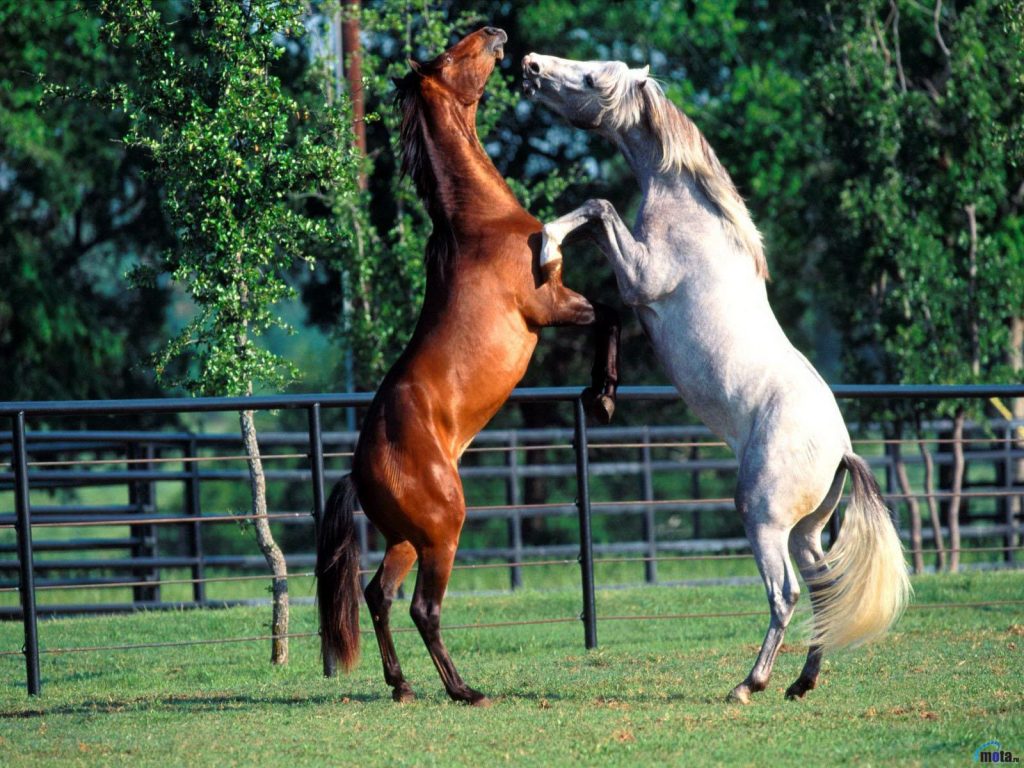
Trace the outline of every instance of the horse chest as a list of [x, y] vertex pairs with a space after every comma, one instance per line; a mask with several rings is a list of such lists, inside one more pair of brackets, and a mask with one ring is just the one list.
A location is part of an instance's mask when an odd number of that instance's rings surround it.
[[744, 415], [747, 410], [743, 405], [742, 393], [747, 387], [750, 372], [744, 361], [748, 358], [730, 326], [723, 326], [717, 313], [700, 301], [689, 300], [677, 293], [660, 302], [638, 308], [638, 316], [650, 340], [661, 365], [691, 410], [720, 437], [730, 442], [743, 429]]

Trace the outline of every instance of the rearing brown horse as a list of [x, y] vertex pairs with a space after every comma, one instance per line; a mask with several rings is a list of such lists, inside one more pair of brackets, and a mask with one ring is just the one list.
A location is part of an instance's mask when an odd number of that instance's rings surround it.
[[523, 209], [483, 149], [476, 132], [476, 107], [508, 37], [504, 31], [486, 26], [427, 64], [410, 63], [413, 71], [397, 84], [402, 111], [403, 168], [425, 200], [434, 227], [426, 249], [427, 286], [421, 314], [409, 345], [385, 377], [365, 417], [351, 472], [334, 487], [319, 531], [317, 569], [323, 658], [338, 659], [347, 670], [358, 660], [358, 552], [351, 516], [357, 501], [387, 542], [384, 559], [364, 592], [381, 653], [385, 679], [396, 701], [410, 701], [414, 695], [401, 670], [388, 625], [392, 599], [418, 557], [419, 567], [410, 612], [451, 699], [472, 704], [487, 704], [487, 697], [463, 683], [440, 637], [441, 607], [467, 510], [457, 464], [464, 450], [505, 401], [526, 370], [542, 326], [595, 325], [598, 354], [593, 370], [592, 411], [605, 422], [612, 415], [617, 379], [618, 319], [612, 309], [594, 304], [562, 285], [559, 269], [544, 274], [539, 265], [541, 223]]

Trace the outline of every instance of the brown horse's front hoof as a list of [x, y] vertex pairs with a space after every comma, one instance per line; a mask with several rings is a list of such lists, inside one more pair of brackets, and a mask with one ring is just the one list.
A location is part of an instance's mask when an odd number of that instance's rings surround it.
[[415, 695], [411, 687], [405, 685], [393, 688], [392, 697], [395, 702], [404, 704], [415, 701]]
[[616, 403], [614, 397], [606, 394], [597, 394], [596, 388], [588, 387], [584, 391], [582, 396], [585, 408], [588, 413], [595, 422], [601, 425], [608, 425], [612, 420], [615, 411]]
[[465, 692], [458, 694], [452, 694], [452, 698], [467, 705], [477, 707], [489, 707], [491, 704], [491, 700], [487, 698], [484, 694], [468, 687]]
[[606, 425], [611, 422], [615, 411], [616, 405], [614, 398], [606, 395], [601, 395], [595, 400], [594, 412], [595, 416], [601, 423]]

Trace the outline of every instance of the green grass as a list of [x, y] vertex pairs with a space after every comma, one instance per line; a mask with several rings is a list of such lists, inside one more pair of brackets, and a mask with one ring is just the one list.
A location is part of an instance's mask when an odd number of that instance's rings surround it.
[[[763, 633], [765, 605], [760, 586], [686, 588], [662, 587], [599, 591], [598, 611], [601, 616], [756, 610], [761, 616], [657, 621], [606, 621], [599, 623], [600, 650], [584, 652], [579, 623], [448, 631], [446, 641], [467, 681], [491, 695], [495, 705], [482, 711], [449, 703], [418, 637], [409, 631], [396, 636], [398, 651], [420, 699], [402, 707], [390, 702], [371, 637], [355, 672], [329, 680], [320, 677], [315, 639], [293, 639], [291, 664], [271, 669], [265, 642], [43, 656], [43, 696], [26, 697], [21, 657], [0, 657], [0, 758], [2, 765], [338, 765], [637, 765], [656, 764], [801, 765], [836, 764], [963, 765], [980, 743], [996, 738], [1018, 755], [1024, 753], [1024, 612], [1020, 605], [909, 611], [890, 636], [867, 648], [838, 654], [826, 662], [819, 687], [802, 702], [784, 702], [782, 692], [803, 664], [803, 648], [787, 645], [779, 656], [774, 683], [747, 708], [723, 703], [724, 695], [749, 669]], [[242, 609], [51, 620], [39, 625], [43, 648], [244, 636], [266, 632], [266, 609]], [[563, 589], [502, 596], [451, 596], [446, 603], [446, 625], [576, 616], [579, 592]], [[917, 603], [1021, 599], [1024, 572], [924, 576], [915, 580]], [[21, 647], [20, 624], [0, 624], [0, 650]], [[293, 632], [315, 630], [312, 608], [293, 611]], [[395, 626], [408, 630], [407, 603], [396, 605]]]

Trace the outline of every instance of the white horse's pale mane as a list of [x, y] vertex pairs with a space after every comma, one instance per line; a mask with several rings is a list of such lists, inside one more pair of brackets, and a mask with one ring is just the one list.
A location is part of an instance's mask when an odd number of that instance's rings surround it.
[[595, 86], [600, 94], [604, 110], [602, 115], [616, 131], [628, 130], [646, 119], [661, 147], [662, 157], [660, 168], [662, 172], [689, 172], [709, 200], [719, 209], [739, 246], [751, 255], [759, 277], [767, 279], [769, 275], [761, 236], [731, 178], [696, 125], [666, 97], [660, 85], [647, 76], [646, 70], [631, 70], [621, 65], [605, 67], [593, 76]]

